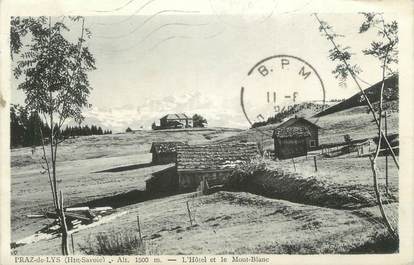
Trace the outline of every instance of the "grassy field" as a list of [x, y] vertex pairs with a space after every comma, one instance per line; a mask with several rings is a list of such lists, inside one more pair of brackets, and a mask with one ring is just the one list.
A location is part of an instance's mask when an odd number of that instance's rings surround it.
[[[100, 234], [121, 232], [122, 233], [137, 234], [137, 217], [139, 213], [142, 232], [146, 246], [146, 254], [174, 254], [178, 255], [193, 254], [239, 254], [248, 253], [252, 254], [267, 253], [346, 253], [363, 248], [385, 232], [385, 228], [375, 220], [377, 216], [375, 213], [368, 218], [354, 212], [293, 203], [286, 201], [265, 198], [260, 196], [242, 192], [219, 192], [212, 195], [197, 197], [192, 194], [183, 194], [144, 202], [118, 209], [128, 213], [108, 223], [77, 232], [74, 236], [76, 246], [75, 253], [82, 253], [82, 249], [87, 248], [96, 243], [95, 237]], [[37, 254], [59, 254], [60, 237], [49, 241], [40, 241], [34, 245], [27, 245], [17, 248], [18, 254], [32, 255]], [[195, 217], [195, 224], [190, 225], [186, 208], [187, 200]], [[372, 209], [368, 208], [360, 211], [368, 211]], [[136, 254], [133, 249], [129, 254]]]
[[[211, 129], [200, 130], [183, 130], [176, 132], [154, 131], [142, 131], [131, 134], [121, 134], [81, 137], [65, 141], [58, 149], [58, 186], [64, 193], [66, 206], [72, 205], [127, 192], [133, 190], [145, 190], [145, 184], [144, 179], [153, 172], [160, 170], [166, 166], [153, 166], [149, 164], [151, 160], [150, 147], [152, 141], [178, 140], [196, 143], [211, 141], [206, 139], [205, 135], [211, 138], [235, 134], [240, 130], [222, 129]], [[40, 165], [42, 153], [41, 148], [37, 147], [34, 151], [30, 148], [20, 148], [11, 150], [11, 170], [12, 174], [11, 181], [11, 213], [12, 241], [31, 234], [45, 225], [48, 221], [25, 218], [27, 214], [37, 213], [45, 208], [52, 207], [50, 187], [47, 176], [40, 173], [41, 169]], [[108, 169], [113, 169], [107, 172], [101, 172]]]
[[[273, 139], [256, 129], [244, 131], [221, 128], [211, 128], [199, 130], [160, 131], [138, 131], [134, 133], [84, 137], [68, 140], [59, 147], [58, 162], [58, 184], [64, 193], [66, 206], [84, 204], [104, 206], [108, 205], [116, 207], [118, 213], [124, 214], [107, 223], [77, 232], [75, 238], [77, 253], [95, 242], [97, 234], [111, 231], [136, 232], [136, 217], [140, 214], [147, 254], [172, 254], [289, 253], [355, 253], [375, 250], [384, 252], [396, 250], [382, 249], [378, 244], [386, 230], [379, 220], [378, 207], [358, 207], [343, 209], [337, 209], [316, 203], [312, 205], [274, 197], [270, 198], [245, 192], [220, 192], [206, 196], [196, 197], [192, 194], [183, 194], [160, 198], [149, 198], [143, 195], [145, 180], [151, 173], [166, 167], [151, 165], [150, 145], [152, 141], [186, 141], [190, 143], [224, 142], [245, 140], [250, 141], [266, 141], [270, 147]], [[12, 241], [29, 236], [50, 221], [41, 219], [29, 219], [25, 216], [51, 207], [51, 195], [46, 175], [40, 175], [41, 149], [20, 148], [11, 150], [12, 192], [11, 213]], [[273, 167], [298, 173], [304, 178], [313, 177], [340, 190], [353, 185], [372, 191], [372, 177], [368, 159], [352, 155], [333, 158], [318, 158], [318, 173], [314, 172], [312, 158], [295, 158], [295, 168], [291, 160], [273, 162]], [[359, 107], [322, 117], [316, 122], [323, 128], [320, 138], [322, 143], [343, 141], [343, 134], [350, 134], [353, 139], [372, 137], [376, 135], [372, 117], [364, 112], [364, 107]], [[59, 238], [21, 246], [16, 249], [18, 254], [59, 254]], [[389, 170], [391, 190], [398, 200], [398, 171], [391, 165]], [[389, 132], [398, 132], [398, 113], [391, 113], [389, 120]], [[195, 214], [196, 226], [190, 226], [186, 209], [187, 200]], [[386, 211], [397, 221], [398, 202], [386, 205]], [[379, 161], [380, 171], [384, 171], [384, 158]], [[384, 182], [382, 174], [380, 180], [381, 186]], [[269, 133], [272, 126], [265, 126]]]
[[[315, 172], [312, 165], [312, 172], [309, 168], [309, 160], [296, 161], [294, 167], [292, 161], [278, 161], [273, 161], [264, 159], [260, 159], [240, 167], [232, 173], [229, 180], [225, 186], [225, 190], [240, 191], [245, 191], [271, 198], [287, 200], [292, 202], [329, 208], [347, 210], [358, 210], [364, 208], [368, 208], [377, 205], [377, 198], [374, 191], [372, 178], [369, 174], [369, 168], [365, 159], [355, 159], [345, 163], [346, 159], [337, 157], [323, 160], [325, 163], [319, 163], [319, 167], [322, 165], [326, 167]], [[394, 171], [395, 175], [390, 175], [388, 193], [386, 192], [384, 179], [379, 177], [378, 181], [379, 191], [381, 195], [385, 211], [394, 227], [398, 227], [398, 218], [396, 215], [396, 202], [398, 202], [398, 175], [394, 166]], [[352, 163], [354, 167], [347, 167]], [[341, 170], [348, 170], [342, 174]], [[379, 161], [383, 163], [384, 159]]]
[[[286, 160], [278, 161], [278, 166], [301, 174], [305, 176], [315, 176], [319, 179], [337, 183], [343, 185], [372, 185], [373, 181], [371, 168], [369, 158], [365, 157], [357, 157], [355, 152], [349, 155], [332, 158], [325, 158], [317, 155], [317, 172], [315, 172], [313, 156], [295, 158], [293, 164], [292, 160]], [[398, 190], [398, 170], [390, 157], [389, 158], [388, 169], [389, 183], [394, 189]], [[377, 162], [380, 174], [378, 178], [380, 185], [385, 185], [385, 156], [379, 157]]]

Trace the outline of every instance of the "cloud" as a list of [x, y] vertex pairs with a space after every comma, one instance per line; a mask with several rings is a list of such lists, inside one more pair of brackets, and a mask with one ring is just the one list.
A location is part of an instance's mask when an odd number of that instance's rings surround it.
[[149, 129], [153, 122], [159, 123], [159, 118], [169, 113], [185, 113], [191, 116], [196, 113], [202, 115], [207, 119], [209, 127], [227, 127], [246, 128], [248, 125], [242, 114], [237, 96], [232, 99], [208, 96], [207, 93], [202, 93], [198, 91], [192, 91], [188, 93], [169, 95], [162, 98], [146, 100], [143, 104], [137, 106], [129, 104], [121, 107], [103, 107], [95, 106], [85, 112], [85, 124], [95, 124], [110, 129], [115, 132], [123, 131], [128, 127], [135, 129]]

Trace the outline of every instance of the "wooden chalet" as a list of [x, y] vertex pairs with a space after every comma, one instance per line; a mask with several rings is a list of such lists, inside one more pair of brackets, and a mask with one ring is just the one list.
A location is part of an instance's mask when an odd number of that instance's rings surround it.
[[250, 161], [258, 155], [258, 148], [256, 143], [232, 143], [228, 144], [202, 145], [182, 145], [177, 147], [177, 161], [176, 165], [177, 169], [179, 190], [194, 190], [199, 186], [201, 181], [205, 179], [210, 187], [223, 184], [231, 171], [239, 164]]
[[304, 127], [278, 127], [274, 130], [273, 135], [275, 152], [275, 156], [279, 159], [286, 159], [301, 156], [307, 155], [309, 138], [312, 136], [308, 128]]
[[176, 161], [176, 150], [177, 146], [181, 145], [185, 145], [185, 143], [183, 142], [175, 141], [177, 142], [172, 141], [170, 142], [153, 142], [150, 151], [152, 154], [152, 163], [155, 164], [162, 164], [175, 163]]
[[306, 139], [308, 150], [313, 150], [318, 149], [319, 145], [319, 129], [322, 129], [319, 126], [302, 117], [295, 117], [289, 119], [281, 124], [277, 127], [279, 129], [293, 127], [298, 128], [296, 127], [300, 127], [307, 128], [310, 134], [309, 138]]

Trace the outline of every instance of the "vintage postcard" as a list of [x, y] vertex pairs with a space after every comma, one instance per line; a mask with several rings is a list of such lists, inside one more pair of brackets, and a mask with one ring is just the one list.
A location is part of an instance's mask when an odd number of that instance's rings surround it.
[[33, 1], [4, 1], [0, 3], [1, 35], [1, 102], [0, 264], [350, 264], [413, 264], [413, 75], [413, 1], [349, 1], [205, 0]]

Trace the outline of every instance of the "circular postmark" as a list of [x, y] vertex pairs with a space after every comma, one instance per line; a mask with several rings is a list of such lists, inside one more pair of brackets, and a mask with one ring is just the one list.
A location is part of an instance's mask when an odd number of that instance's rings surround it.
[[325, 105], [325, 89], [324, 84], [320, 76], [314, 67], [306, 61], [298, 57], [290, 55], [274, 55], [261, 60], [252, 67], [248, 72], [247, 76], [242, 85], [240, 97], [242, 110], [248, 122], [253, 126], [261, 122], [264, 123], [270, 118], [281, 118], [296, 114], [298, 112], [304, 113], [312, 111], [317, 112], [322, 111]]

